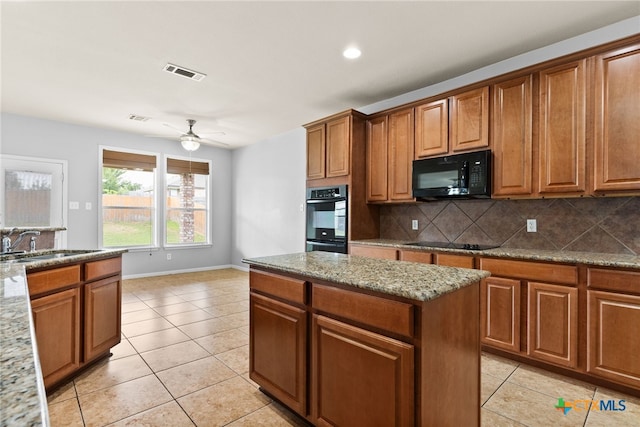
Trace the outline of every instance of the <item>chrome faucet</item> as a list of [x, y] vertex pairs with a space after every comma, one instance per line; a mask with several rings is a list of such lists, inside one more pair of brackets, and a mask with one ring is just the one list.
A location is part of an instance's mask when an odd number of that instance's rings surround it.
[[25, 236], [30, 235], [40, 235], [40, 231], [34, 230], [29, 230], [21, 233], [13, 243], [11, 240], [11, 236], [19, 229], [13, 228], [7, 235], [3, 236], [2, 241], [2, 253], [5, 254], [10, 252], [18, 246], [24, 238]]

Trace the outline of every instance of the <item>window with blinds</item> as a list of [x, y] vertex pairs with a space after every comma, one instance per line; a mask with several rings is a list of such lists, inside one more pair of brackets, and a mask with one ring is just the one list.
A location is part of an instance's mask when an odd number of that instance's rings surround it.
[[156, 178], [157, 156], [154, 154], [103, 149], [102, 154], [102, 247], [157, 247], [156, 212]]
[[166, 162], [165, 197], [166, 202], [165, 213], [165, 245], [201, 245], [210, 243], [210, 199], [209, 195], [210, 179], [210, 162], [167, 158]]

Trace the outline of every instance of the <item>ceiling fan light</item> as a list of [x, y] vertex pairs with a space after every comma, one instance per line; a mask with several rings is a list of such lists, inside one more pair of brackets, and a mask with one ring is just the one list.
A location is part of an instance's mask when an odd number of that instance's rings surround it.
[[195, 138], [188, 136], [187, 137], [183, 137], [181, 140], [181, 144], [184, 149], [188, 151], [195, 151], [199, 148], [200, 144]]

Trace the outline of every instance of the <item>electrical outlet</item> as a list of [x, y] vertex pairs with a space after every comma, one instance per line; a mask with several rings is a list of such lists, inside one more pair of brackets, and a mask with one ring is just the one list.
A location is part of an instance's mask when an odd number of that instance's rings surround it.
[[92, 203], [90, 202], [85, 202], [85, 210], [91, 210], [92, 208]]
[[535, 219], [527, 219], [527, 232], [531, 232], [533, 233], [537, 232], [537, 220]]
[[69, 209], [71, 210], [75, 210], [79, 209], [79, 202], [75, 201], [70, 201], [69, 204]]
[[412, 220], [412, 230], [418, 230], [418, 220]]
[[171, 253], [167, 253], [166, 258], [167, 256], [167, 260], [171, 260], [172, 259], [172, 255]]

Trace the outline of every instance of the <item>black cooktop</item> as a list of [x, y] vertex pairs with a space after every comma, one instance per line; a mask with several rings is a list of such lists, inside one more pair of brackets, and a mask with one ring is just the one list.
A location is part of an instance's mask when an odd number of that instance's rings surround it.
[[405, 245], [414, 246], [419, 246], [441, 248], [459, 249], [470, 250], [484, 250], [491, 249], [499, 247], [498, 245], [491, 245], [477, 244], [465, 243], [443, 242], [430, 242], [423, 241], [419, 242], [408, 243]]

